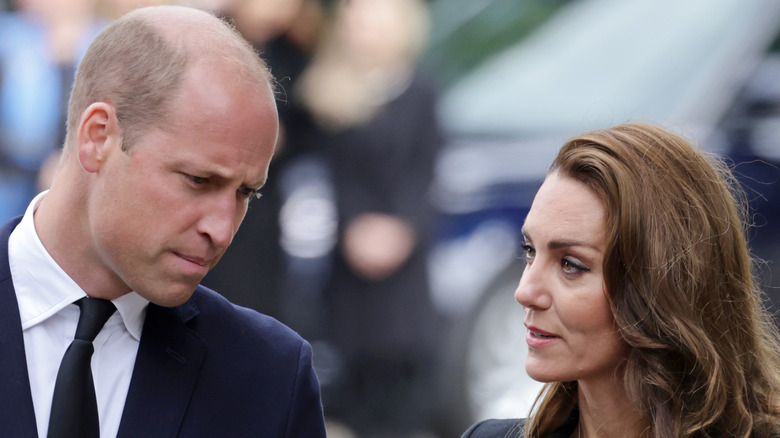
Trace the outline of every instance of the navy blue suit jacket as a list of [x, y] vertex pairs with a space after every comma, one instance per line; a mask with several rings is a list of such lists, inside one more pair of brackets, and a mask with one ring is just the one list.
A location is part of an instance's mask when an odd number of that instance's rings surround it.
[[[213, 291], [201, 286], [185, 304], [171, 309], [149, 304], [137, 357], [117, 437], [135, 438], [210, 437], [325, 437], [325, 433], [319, 385], [312, 367], [312, 352], [308, 343], [278, 321], [254, 311], [235, 306]], [[19, 438], [37, 436], [19, 312], [8, 261], [8, 239], [19, 218], [0, 228], [0, 435]]]

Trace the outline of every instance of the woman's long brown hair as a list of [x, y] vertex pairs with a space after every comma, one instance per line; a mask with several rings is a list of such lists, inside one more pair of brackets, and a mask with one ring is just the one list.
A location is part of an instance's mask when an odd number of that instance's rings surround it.
[[[626, 392], [642, 413], [647, 437], [767, 437], [780, 432], [780, 349], [777, 329], [763, 306], [762, 295], [753, 278], [753, 262], [746, 240], [746, 212], [744, 199], [725, 163], [700, 151], [683, 138], [660, 127], [646, 124], [628, 124], [575, 137], [563, 146], [550, 169], [583, 182], [600, 197], [607, 211], [607, 247], [604, 259], [605, 292], [621, 335], [631, 350], [620, 372]], [[576, 382], [547, 384], [526, 427], [526, 436], [544, 436], [553, 430], [576, 404]]]

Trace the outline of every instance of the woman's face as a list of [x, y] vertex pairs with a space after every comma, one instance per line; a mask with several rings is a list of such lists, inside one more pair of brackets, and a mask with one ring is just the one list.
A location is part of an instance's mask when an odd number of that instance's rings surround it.
[[597, 195], [581, 182], [553, 172], [547, 178], [537, 194], [524, 224], [523, 231], [527, 264], [515, 294], [516, 299], [525, 309], [525, 325], [528, 330], [526, 339], [529, 349], [526, 365], [527, 372], [534, 379], [545, 382], [560, 381], [582, 381], [613, 377], [614, 371], [626, 354], [627, 346], [617, 332], [612, 314], [606, 298], [602, 266], [605, 249], [605, 209]]

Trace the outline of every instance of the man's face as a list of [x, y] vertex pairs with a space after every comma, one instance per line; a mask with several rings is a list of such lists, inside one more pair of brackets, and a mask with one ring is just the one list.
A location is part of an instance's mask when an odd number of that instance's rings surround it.
[[278, 123], [274, 101], [270, 89], [262, 93], [245, 86], [218, 65], [196, 65], [187, 73], [185, 82], [173, 101], [171, 116], [162, 129], [152, 128], [142, 134], [127, 154], [121, 151], [119, 143], [112, 147], [89, 194], [88, 215], [97, 265], [115, 277], [116, 287], [135, 291], [155, 304], [173, 306], [181, 304], [189, 298], [199, 282], [218, 261], [231, 242], [246, 212], [249, 199], [264, 184], [277, 133]]

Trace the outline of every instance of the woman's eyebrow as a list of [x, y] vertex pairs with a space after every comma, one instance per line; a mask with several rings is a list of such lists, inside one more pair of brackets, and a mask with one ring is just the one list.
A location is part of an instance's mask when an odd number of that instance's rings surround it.
[[552, 240], [546, 245], [550, 249], [559, 249], [576, 246], [588, 247], [597, 250], [599, 249], [596, 246], [588, 242], [582, 240], [576, 239], [561, 239], [559, 240]]
[[[592, 244], [586, 241], [579, 239], [557, 239], [551, 241], [547, 243], [547, 247], [552, 250], [560, 249], [569, 247], [578, 246], [591, 248], [599, 251], [599, 248]], [[526, 241], [532, 241], [526, 229], [524, 228], [520, 231]]]

